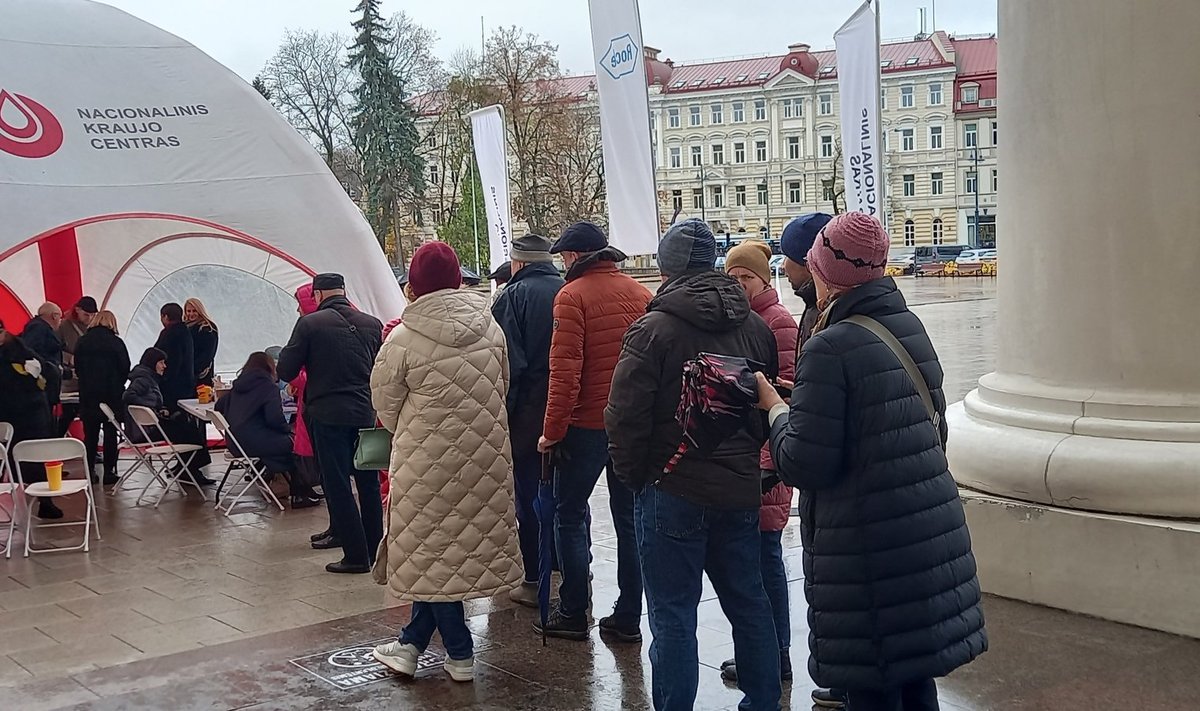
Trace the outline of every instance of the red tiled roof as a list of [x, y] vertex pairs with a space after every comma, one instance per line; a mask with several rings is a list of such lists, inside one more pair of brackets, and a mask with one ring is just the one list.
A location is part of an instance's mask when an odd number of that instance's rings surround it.
[[993, 75], [997, 74], [998, 54], [998, 40], [994, 37], [974, 39], [951, 39], [955, 52], [960, 76]]
[[[682, 93], [722, 89], [732, 87], [761, 85], [780, 72], [780, 64], [785, 54], [757, 58], [677, 65], [673, 68], [669, 84], [664, 87], [664, 93]], [[720, 78], [720, 83], [713, 83]]]

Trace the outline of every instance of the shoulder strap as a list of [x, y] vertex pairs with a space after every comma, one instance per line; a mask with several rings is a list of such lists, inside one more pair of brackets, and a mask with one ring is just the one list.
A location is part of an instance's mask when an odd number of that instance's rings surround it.
[[875, 319], [860, 315], [853, 315], [843, 320], [868, 330], [873, 334], [889, 348], [898, 359], [917, 389], [927, 411], [928, 416], [936, 428], [940, 429], [940, 415], [936, 410], [928, 384], [908, 351], [890, 331]]
[[365, 337], [354, 324], [349, 321], [343, 314], [334, 307], [330, 307], [328, 310], [332, 312], [346, 325], [350, 332], [354, 334], [357, 340], [370, 352], [371, 348]]

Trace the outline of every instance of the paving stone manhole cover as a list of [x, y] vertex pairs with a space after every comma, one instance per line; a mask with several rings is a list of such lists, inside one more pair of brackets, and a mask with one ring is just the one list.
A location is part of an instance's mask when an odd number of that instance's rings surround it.
[[[393, 641], [395, 637], [388, 637], [289, 660], [294, 665], [338, 689], [348, 690], [379, 682], [395, 676], [394, 672], [375, 660], [372, 654], [374, 647]], [[420, 677], [443, 668], [445, 654], [444, 649], [434, 642], [419, 658], [417, 672]], [[475, 654], [494, 647], [491, 643], [475, 638]]]

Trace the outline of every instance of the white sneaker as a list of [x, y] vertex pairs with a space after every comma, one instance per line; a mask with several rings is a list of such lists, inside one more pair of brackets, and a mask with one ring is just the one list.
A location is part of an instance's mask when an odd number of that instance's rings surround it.
[[473, 682], [474, 678], [474, 660], [473, 656], [464, 660], [453, 660], [448, 657], [445, 659], [444, 668], [454, 682]]
[[534, 608], [538, 608], [538, 583], [525, 582], [510, 591], [509, 596], [511, 601], [525, 607]]
[[414, 677], [417, 667], [420, 651], [412, 644], [402, 644], [398, 641], [394, 641], [387, 644], [377, 646], [372, 653], [375, 659], [392, 670], [405, 676]]

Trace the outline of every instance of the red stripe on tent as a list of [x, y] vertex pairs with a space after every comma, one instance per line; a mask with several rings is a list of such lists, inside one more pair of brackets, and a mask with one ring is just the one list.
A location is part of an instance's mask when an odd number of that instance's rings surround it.
[[83, 296], [82, 277], [75, 228], [69, 228], [49, 235], [37, 243], [42, 267], [43, 284], [47, 301], [57, 304], [66, 312]]
[[0, 320], [4, 323], [6, 330], [15, 333], [20, 333], [31, 316], [30, 312], [21, 300], [6, 284], [0, 281]]

